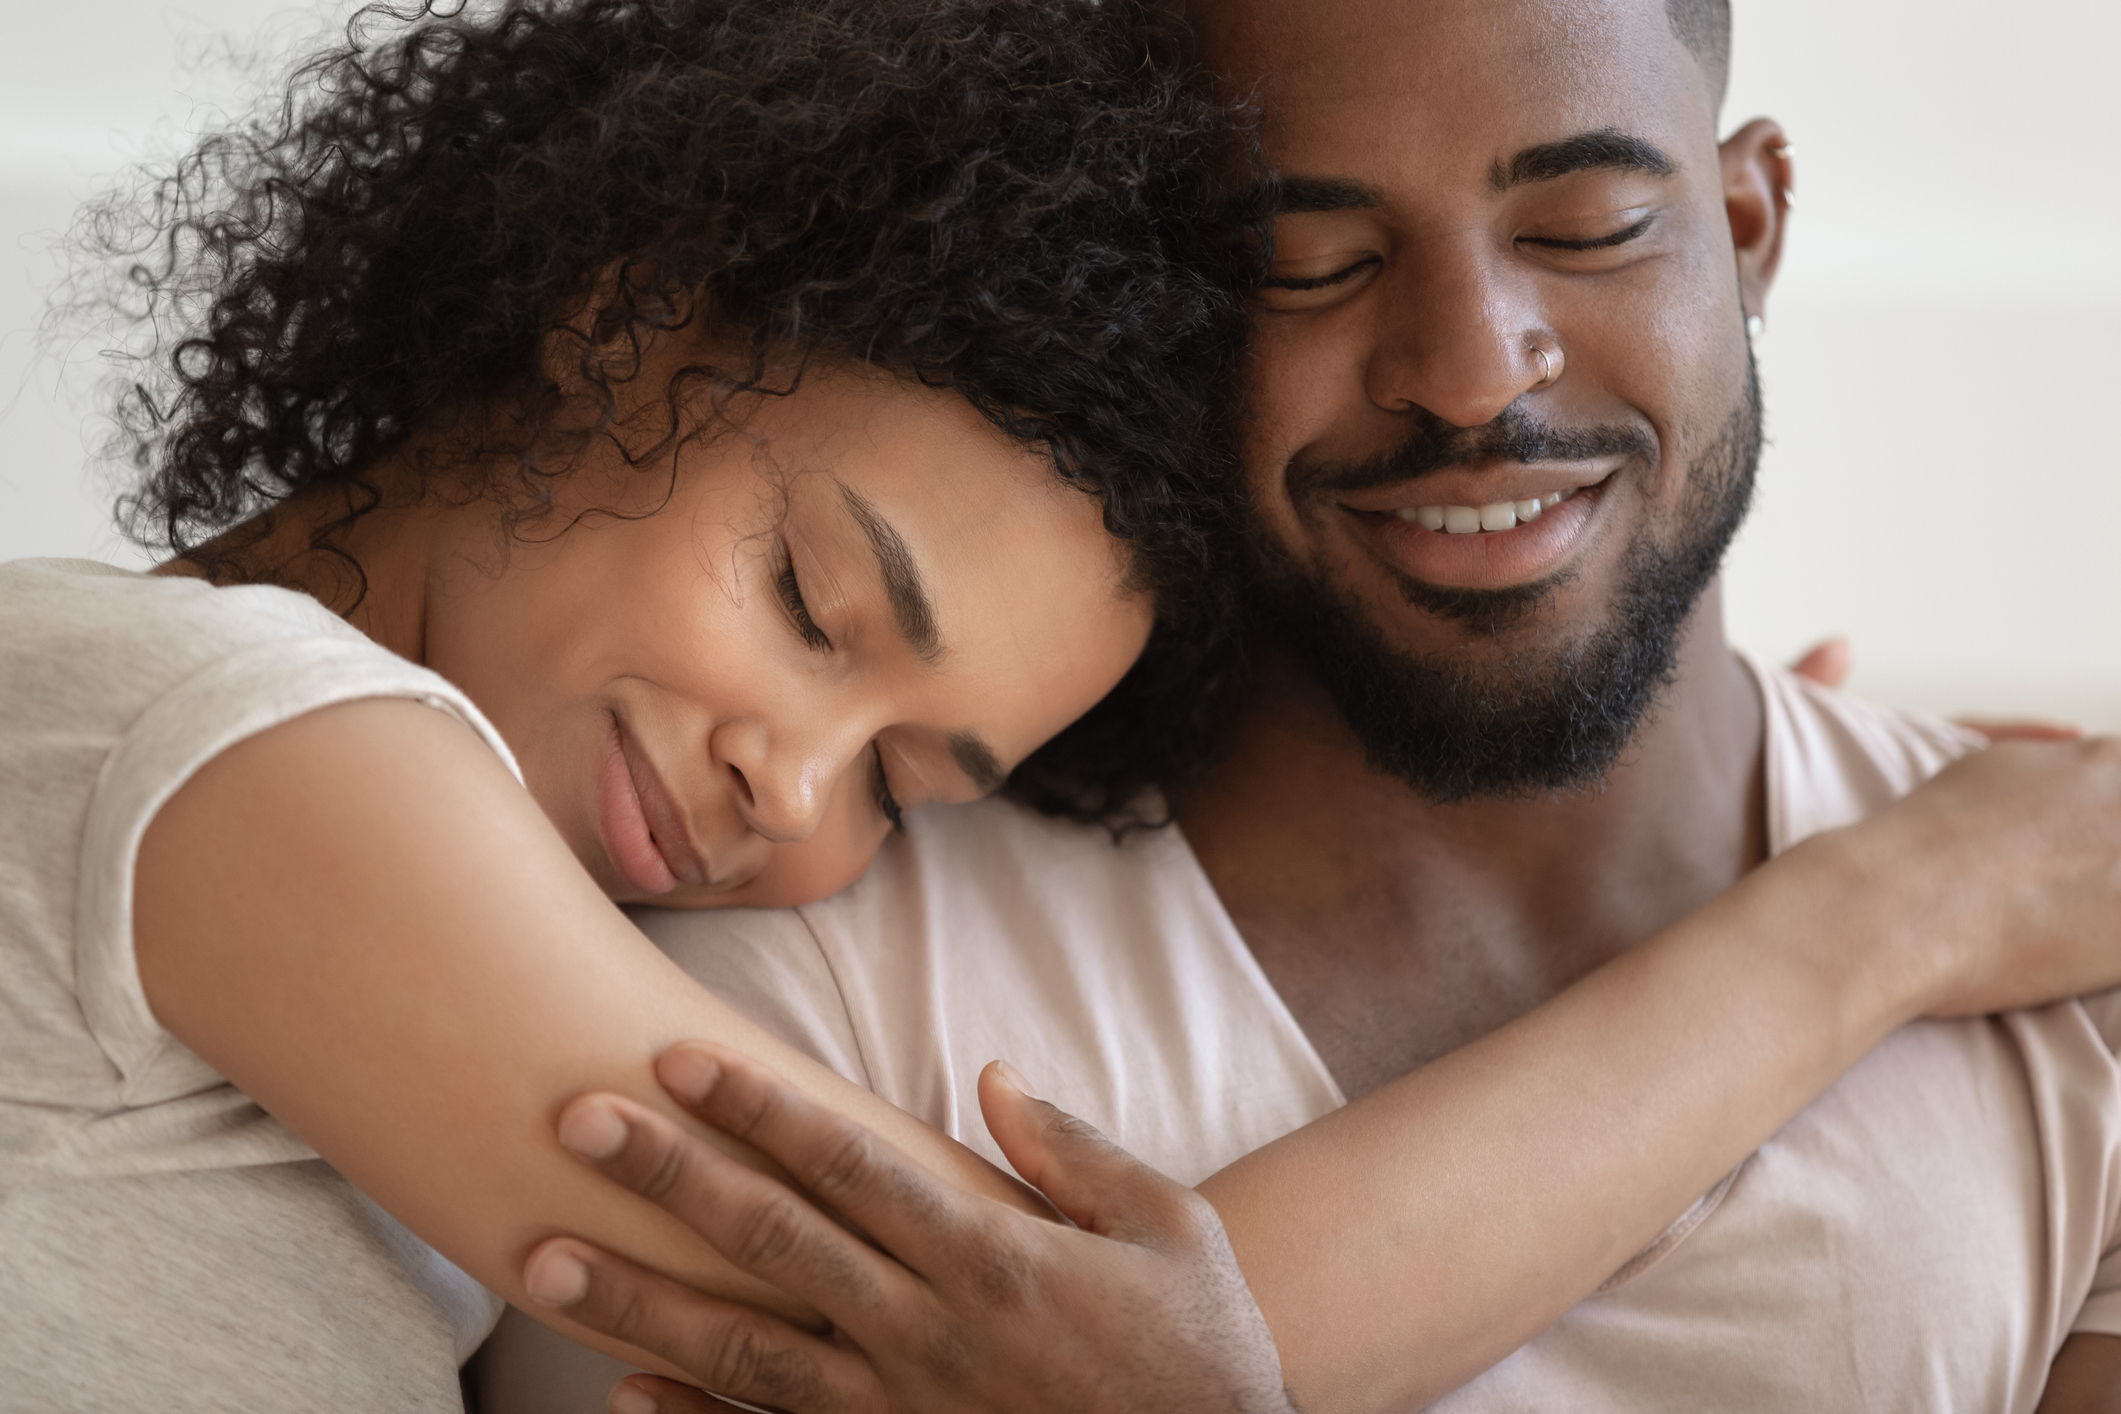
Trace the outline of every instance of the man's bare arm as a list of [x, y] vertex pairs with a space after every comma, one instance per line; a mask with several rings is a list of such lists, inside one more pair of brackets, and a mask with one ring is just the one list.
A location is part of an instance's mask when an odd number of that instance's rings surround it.
[[2036, 1414], [2121, 1414], [2121, 1337], [2098, 1334], [2071, 1335], [2058, 1353]]

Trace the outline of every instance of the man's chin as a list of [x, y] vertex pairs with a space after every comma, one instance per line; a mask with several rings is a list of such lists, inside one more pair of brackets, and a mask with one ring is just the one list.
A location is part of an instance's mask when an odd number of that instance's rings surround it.
[[1335, 583], [1325, 571], [1298, 563], [1278, 544], [1254, 542], [1253, 620], [1297, 657], [1335, 702], [1372, 765], [1439, 804], [1597, 789], [1673, 678], [1684, 632], [1749, 506], [1760, 442], [1756, 385], [1733, 411], [1720, 437], [1690, 470], [1688, 495], [1662, 544], [1650, 524], [1639, 527], [1604, 591], [1560, 578], [1510, 588], [1451, 589], [1402, 578], [1398, 593], [1435, 647], [1400, 647], [1371, 615], [1393, 613], [1396, 627], [1406, 623], [1393, 606], [1366, 606]]

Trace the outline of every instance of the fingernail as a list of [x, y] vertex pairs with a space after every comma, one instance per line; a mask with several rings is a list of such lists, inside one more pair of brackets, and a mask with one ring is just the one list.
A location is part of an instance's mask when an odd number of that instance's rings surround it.
[[719, 1077], [719, 1065], [711, 1054], [695, 1046], [678, 1046], [664, 1053], [658, 1064], [659, 1079], [673, 1097], [688, 1105], [697, 1106], [703, 1102]]
[[1001, 1078], [1028, 1098], [1037, 1098], [1036, 1092], [1026, 1078], [1012, 1065], [1006, 1060], [997, 1060], [996, 1065]]
[[608, 1102], [593, 1098], [575, 1103], [562, 1116], [557, 1129], [559, 1141], [568, 1150], [591, 1160], [602, 1160], [618, 1152], [628, 1138], [628, 1128], [624, 1120]]
[[645, 1391], [630, 1383], [621, 1383], [613, 1388], [607, 1399], [608, 1414], [654, 1414], [658, 1407], [655, 1399]]
[[534, 1299], [544, 1304], [564, 1307], [577, 1303], [586, 1295], [589, 1279], [588, 1269], [581, 1261], [563, 1248], [551, 1245], [535, 1255], [525, 1273], [526, 1288]]

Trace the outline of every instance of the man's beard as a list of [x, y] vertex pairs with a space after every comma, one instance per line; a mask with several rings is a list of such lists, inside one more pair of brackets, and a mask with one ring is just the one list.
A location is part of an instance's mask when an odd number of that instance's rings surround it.
[[[1749, 508], [1761, 444], [1758, 381], [1749, 365], [1745, 390], [1718, 436], [1693, 464], [1672, 544], [1659, 544], [1655, 519], [1645, 523], [1623, 556], [1618, 590], [1608, 620], [1557, 651], [1517, 651], [1483, 670], [1449, 653], [1413, 654], [1393, 647], [1356, 600], [1255, 532], [1252, 614], [1267, 636], [1292, 651], [1324, 687], [1361, 743], [1370, 764], [1439, 803], [1597, 788], [1673, 677], [1684, 628]], [[1482, 428], [1452, 429], [1438, 422], [1378, 463], [1300, 473], [1310, 485], [1342, 489], [1404, 480], [1422, 470], [1490, 461], [1584, 456], [1625, 449], [1641, 437], [1630, 429], [1555, 434], [1508, 413]], [[1558, 581], [1493, 590], [1439, 588], [1401, 577], [1401, 592], [1410, 607], [1451, 619], [1500, 643], [1553, 597]]]

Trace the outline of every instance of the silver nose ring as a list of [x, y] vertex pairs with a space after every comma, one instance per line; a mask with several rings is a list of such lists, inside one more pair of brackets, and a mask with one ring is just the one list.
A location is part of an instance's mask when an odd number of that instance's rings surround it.
[[1558, 372], [1557, 364], [1558, 360], [1551, 356], [1546, 350], [1535, 343], [1529, 343], [1528, 348], [1540, 361], [1542, 368], [1542, 377], [1535, 386], [1545, 386], [1553, 382]]

